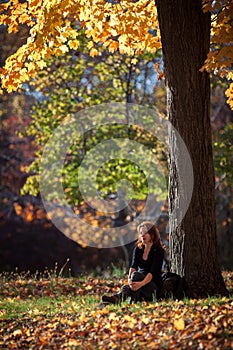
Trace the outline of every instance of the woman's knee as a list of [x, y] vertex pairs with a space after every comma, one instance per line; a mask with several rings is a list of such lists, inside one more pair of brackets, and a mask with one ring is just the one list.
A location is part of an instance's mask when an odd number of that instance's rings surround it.
[[134, 281], [140, 281], [144, 279], [145, 278], [144, 274], [140, 273], [142, 272], [134, 271], [131, 276], [131, 280]]

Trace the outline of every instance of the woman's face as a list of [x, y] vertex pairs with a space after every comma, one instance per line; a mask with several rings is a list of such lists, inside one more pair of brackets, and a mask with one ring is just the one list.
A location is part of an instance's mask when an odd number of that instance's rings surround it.
[[140, 233], [140, 237], [143, 244], [150, 243], [151, 243], [151, 237], [149, 233], [147, 232], [147, 228], [145, 227], [141, 227], [139, 233]]

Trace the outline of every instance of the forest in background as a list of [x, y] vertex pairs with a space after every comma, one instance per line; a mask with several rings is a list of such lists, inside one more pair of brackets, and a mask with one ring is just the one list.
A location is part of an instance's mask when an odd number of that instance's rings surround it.
[[[110, 262], [117, 264], [118, 260], [125, 261], [129, 256], [132, 246], [127, 247], [111, 248], [106, 255], [106, 250], [81, 246], [68, 239], [55, 228], [48, 218], [45, 212], [39, 196], [21, 195], [20, 191], [28, 176], [25, 170], [34, 158], [38, 147], [33, 136], [20, 137], [16, 132], [23, 131], [31, 123], [31, 109], [35, 101], [33, 94], [22, 92], [1, 96], [1, 183], [0, 244], [1, 248], [0, 255], [0, 270], [12, 270], [17, 267], [21, 270], [36, 270], [53, 269], [57, 262], [59, 268], [65, 265], [68, 272], [71, 268], [71, 273], [75, 274], [88, 268], [105, 268]], [[231, 252], [233, 226], [232, 222], [233, 206], [232, 183], [229, 169], [226, 177], [226, 170], [229, 165], [226, 157], [232, 157], [232, 140], [230, 136], [232, 131], [233, 113], [226, 104], [224, 92], [224, 82], [212, 78], [212, 87], [211, 117], [213, 133], [213, 141], [215, 145], [216, 189], [216, 209], [219, 259], [223, 269], [233, 269], [233, 258]], [[24, 29], [16, 36], [7, 34], [1, 27], [1, 40], [3, 44], [1, 50], [1, 66], [10, 52], [15, 50], [15, 45], [20, 45], [24, 37]], [[154, 89], [154, 103], [159, 102], [161, 108], [165, 108], [165, 90], [161, 81]], [[98, 214], [85, 205], [80, 205], [78, 210], [90, 220], [99, 220]], [[160, 224], [163, 241], [167, 239], [166, 225], [168, 221], [167, 207], [164, 206]], [[128, 214], [123, 212], [120, 217], [113, 219], [111, 225], [128, 220]], [[143, 201], [135, 200], [134, 207], [135, 215], [139, 212]], [[110, 219], [101, 217], [102, 222]]]

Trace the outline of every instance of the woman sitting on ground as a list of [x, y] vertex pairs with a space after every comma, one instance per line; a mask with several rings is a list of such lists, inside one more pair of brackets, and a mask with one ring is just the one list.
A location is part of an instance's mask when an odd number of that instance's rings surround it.
[[159, 230], [151, 221], [144, 221], [137, 227], [138, 237], [136, 247], [134, 248], [132, 261], [128, 276], [128, 284], [122, 286], [120, 292], [111, 296], [104, 295], [101, 300], [105, 303], [111, 303], [116, 304], [126, 300], [128, 298], [130, 298], [129, 302], [136, 301], [152, 301], [158, 294], [162, 285], [161, 275], [161, 271], [165, 252], [165, 248], [161, 241]]

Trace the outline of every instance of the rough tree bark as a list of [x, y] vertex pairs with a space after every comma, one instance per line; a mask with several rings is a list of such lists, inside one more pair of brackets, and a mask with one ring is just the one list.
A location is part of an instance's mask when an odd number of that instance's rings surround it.
[[180, 168], [182, 164], [182, 155], [179, 148], [179, 143], [174, 133], [170, 132], [170, 188], [169, 192], [170, 208], [170, 248], [171, 270], [183, 276], [187, 284], [187, 295], [193, 297], [204, 297], [208, 295], [223, 294], [227, 293], [220, 269], [217, 254], [216, 224], [215, 215], [215, 206], [214, 175], [210, 118], [210, 88], [209, 75], [200, 71], [209, 50], [210, 40], [210, 15], [203, 13], [201, 0], [156, 0], [161, 34], [163, 55], [167, 89], [169, 120], [179, 133], [186, 145], [192, 161], [194, 180], [194, 190], [189, 208], [183, 220], [177, 227], [176, 220], [177, 213], [182, 210], [180, 206], [181, 196], [185, 194], [185, 185], [179, 179]]

